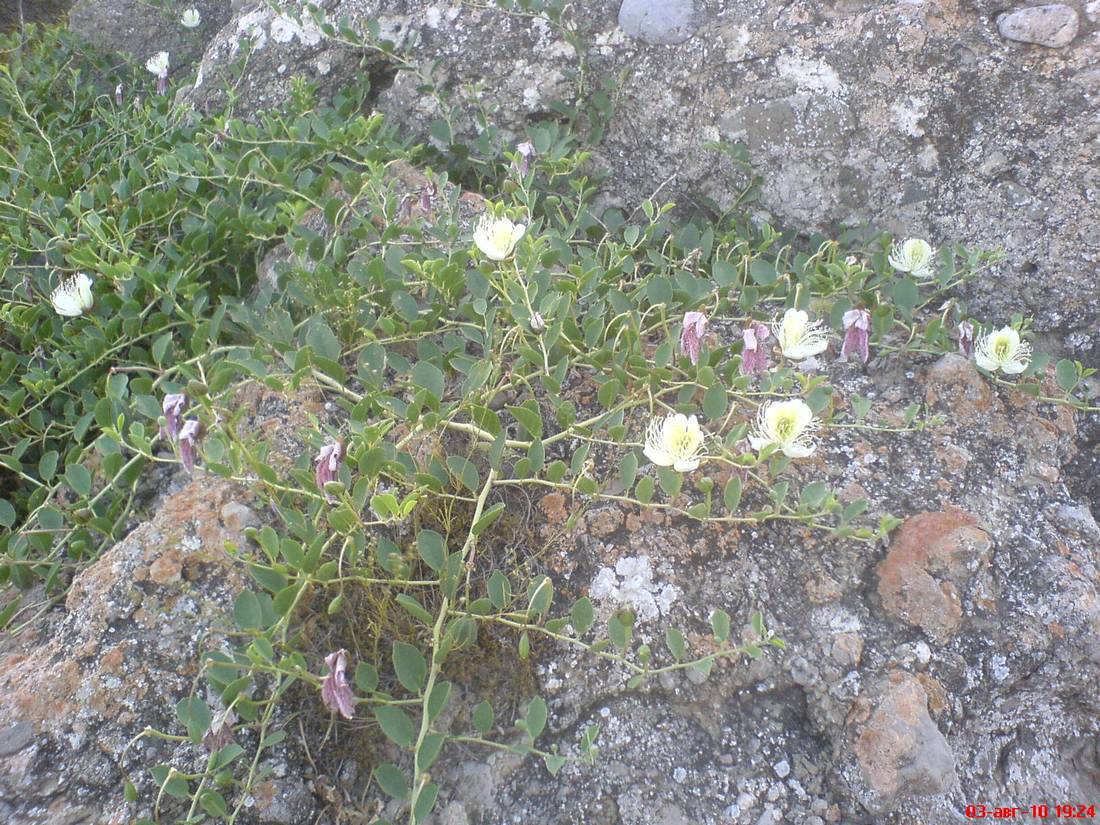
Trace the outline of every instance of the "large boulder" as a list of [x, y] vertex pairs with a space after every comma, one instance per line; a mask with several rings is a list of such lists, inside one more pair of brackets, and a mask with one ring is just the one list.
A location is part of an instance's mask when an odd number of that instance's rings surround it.
[[[604, 202], [632, 206], [655, 192], [689, 209], [734, 206], [745, 185], [744, 170], [734, 159], [705, 148], [710, 141], [741, 142], [763, 183], [756, 214], [802, 230], [864, 223], [945, 243], [1006, 248], [1006, 260], [970, 290], [977, 312], [1001, 322], [1016, 310], [1035, 314], [1038, 329], [1061, 332], [1076, 352], [1100, 351], [1096, 290], [1100, 282], [1100, 132], [1096, 91], [1100, 78], [1100, 44], [1094, 9], [1061, 3], [1038, 21], [1061, 20], [1056, 32], [1032, 32], [1041, 45], [1021, 41], [1029, 14], [997, 17], [1004, 5], [979, 2], [940, 4], [752, 0], [722, 4], [709, 0], [657, 3], [595, 0], [567, 19], [577, 36], [542, 17], [483, 6], [414, 0], [334, 0], [325, 4], [329, 21], [343, 19], [362, 33], [373, 20], [381, 36], [398, 45], [395, 53], [354, 49], [325, 37], [313, 23], [262, 4], [245, 6], [209, 45], [201, 63], [202, 85], [189, 96], [198, 106], [221, 103], [226, 83], [234, 85], [239, 113], [277, 108], [290, 92], [292, 77], [304, 75], [331, 96], [357, 71], [368, 71], [375, 81], [376, 106], [407, 131], [424, 137], [443, 112], [438, 98], [422, 91], [430, 83], [453, 105], [452, 122], [466, 138], [475, 133], [476, 114], [485, 110], [508, 141], [520, 136], [527, 125], [555, 115], [551, 102], [576, 98], [579, 75], [590, 92], [603, 78], [622, 78], [594, 166], [610, 173]], [[252, 49], [242, 78], [233, 66], [245, 34]]]

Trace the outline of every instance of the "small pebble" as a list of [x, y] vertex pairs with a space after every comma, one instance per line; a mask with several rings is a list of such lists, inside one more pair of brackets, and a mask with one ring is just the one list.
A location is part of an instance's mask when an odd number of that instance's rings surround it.
[[785, 759], [775, 764], [773, 767], [776, 774], [779, 778], [785, 778], [790, 774], [791, 770], [789, 762]]
[[686, 780], [687, 776], [687, 771], [682, 767], [677, 767], [673, 772], [673, 778], [677, 783], [682, 784]]

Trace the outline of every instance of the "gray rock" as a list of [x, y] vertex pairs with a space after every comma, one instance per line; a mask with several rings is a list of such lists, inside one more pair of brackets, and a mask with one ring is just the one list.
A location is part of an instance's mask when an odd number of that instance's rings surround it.
[[998, 30], [1002, 36], [1010, 40], [1041, 45], [1051, 48], [1062, 48], [1070, 44], [1076, 36], [1079, 23], [1077, 10], [1065, 4], [1050, 4], [1014, 10], [998, 16], [997, 21]]
[[785, 759], [776, 763], [773, 768], [777, 776], [782, 779], [790, 775], [791, 769], [789, 762]]
[[698, 16], [693, 0], [623, 0], [618, 17], [619, 24], [628, 35], [651, 44], [675, 44], [682, 43], [693, 35], [698, 24]]
[[[170, 71], [174, 76], [189, 71], [192, 62], [200, 56], [211, 38], [229, 21], [233, 8], [228, 0], [189, 0], [185, 3], [156, 4], [138, 0], [78, 0], [69, 12], [69, 25], [72, 30], [99, 47], [132, 55], [140, 64], [159, 51], [169, 51]], [[180, 23], [182, 10], [193, 7], [200, 13], [201, 23], [190, 30]]]
[[[1095, 95], [1100, 50], [1095, 39], [1079, 38], [1058, 52], [1009, 46], [987, 21], [998, 4], [965, 4], [948, 15], [935, 4], [901, 3], [896, 14], [884, 14], [877, 3], [795, 4], [775, 0], [730, 4], [594, 0], [583, 7], [589, 76], [626, 77], [592, 164], [610, 173], [602, 203], [631, 209], [656, 191], [686, 211], [729, 209], [748, 184], [744, 168], [729, 157], [702, 148], [710, 141], [742, 142], [762, 183], [754, 209], [771, 221], [805, 230], [865, 224], [933, 242], [1006, 249], [1005, 259], [962, 292], [975, 315], [999, 321], [1018, 311], [1034, 315], [1036, 330], [1055, 332], [1083, 360], [1100, 355], [1100, 337], [1074, 335], [1100, 325], [1100, 308], [1091, 297], [1100, 283], [1100, 136]], [[300, 38], [270, 9], [244, 10], [212, 40], [201, 62], [202, 85], [187, 96], [194, 106], [220, 106], [226, 84], [235, 84], [238, 113], [275, 109], [288, 98], [295, 75], [317, 83], [323, 98], [341, 89], [361, 70], [376, 76], [374, 106], [407, 133], [424, 137], [442, 110], [421, 88], [426, 75], [447, 92], [461, 141], [476, 135], [478, 114], [488, 105], [505, 144], [519, 141], [530, 124], [553, 116], [554, 98], [573, 99], [580, 56], [555, 27], [479, 6], [439, 4], [430, 0], [340, 0], [329, 5], [330, 19], [377, 20], [387, 38], [408, 50], [409, 72], [376, 53], [348, 49], [307, 30]], [[701, 34], [656, 49], [626, 34], [619, 21], [688, 20], [688, 6]], [[238, 56], [238, 38], [250, 31], [254, 47], [242, 78], [226, 70]], [[1041, 60], [1064, 61], [1064, 70], [1039, 70]], [[882, 63], [884, 43], [896, 50], [897, 59]], [[643, 7], [662, 10], [658, 17], [642, 17]]]
[[21, 721], [0, 731], [0, 757], [6, 757], [20, 752], [34, 741], [35, 735], [33, 725], [25, 721]]

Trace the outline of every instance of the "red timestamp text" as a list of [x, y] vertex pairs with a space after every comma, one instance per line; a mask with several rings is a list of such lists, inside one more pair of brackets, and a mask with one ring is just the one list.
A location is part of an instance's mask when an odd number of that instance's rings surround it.
[[968, 819], [993, 819], [998, 820], [1021, 819], [1096, 819], [1096, 804], [1061, 804], [1053, 805], [1039, 804], [1028, 806], [1009, 806], [972, 804], [965, 807], [965, 814]]

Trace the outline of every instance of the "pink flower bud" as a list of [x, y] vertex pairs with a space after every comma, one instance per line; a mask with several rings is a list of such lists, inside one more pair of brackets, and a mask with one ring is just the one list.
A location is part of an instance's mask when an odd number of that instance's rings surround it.
[[231, 708], [217, 715], [212, 721], [209, 728], [202, 738], [202, 743], [211, 753], [227, 746], [233, 739], [232, 725], [238, 720]]
[[516, 167], [521, 175], [525, 175], [529, 169], [529, 162], [538, 154], [532, 142], [526, 141], [517, 145], [516, 150], [519, 156], [516, 162]]
[[160, 436], [174, 440], [178, 437], [180, 428], [180, 419], [187, 406], [187, 397], [182, 394], [166, 394], [163, 400], [163, 411], [166, 421], [165, 426], [160, 429]]
[[168, 79], [167, 74], [158, 75], [157, 82], [157, 93], [160, 95], [166, 95], [168, 88]]
[[344, 457], [344, 448], [342, 443], [338, 441], [324, 446], [320, 451], [316, 460], [315, 479], [319, 490], [324, 494], [326, 501], [333, 501], [332, 497], [325, 491], [326, 483], [337, 480], [340, 466]]
[[708, 320], [704, 313], [698, 312], [687, 312], [684, 317], [680, 343], [682, 352], [687, 355], [694, 366], [698, 363], [702, 344]]
[[972, 355], [974, 342], [974, 327], [972, 323], [968, 321], [961, 321], [958, 326], [958, 346], [960, 354], [969, 359]]
[[325, 659], [325, 663], [329, 670], [322, 682], [321, 689], [322, 701], [330, 712], [338, 712], [346, 719], [352, 719], [354, 715], [354, 696], [346, 678], [346, 662], [347, 650], [341, 649], [328, 655]]
[[768, 369], [768, 356], [763, 342], [772, 334], [766, 325], [757, 321], [752, 321], [742, 332], [744, 345], [742, 352], [741, 373], [747, 375], [755, 375]]
[[869, 311], [865, 309], [854, 309], [846, 312], [843, 317], [843, 323], [845, 330], [845, 335], [841, 349], [841, 355], [846, 359], [851, 359], [854, 353], [865, 364], [869, 359], [869, 338], [871, 327], [871, 316]]
[[184, 422], [178, 434], [179, 441], [180, 457], [182, 463], [189, 473], [193, 473], [196, 461], [198, 444], [202, 436], [202, 425], [198, 420], [189, 419]]

